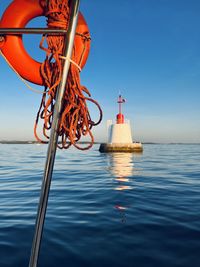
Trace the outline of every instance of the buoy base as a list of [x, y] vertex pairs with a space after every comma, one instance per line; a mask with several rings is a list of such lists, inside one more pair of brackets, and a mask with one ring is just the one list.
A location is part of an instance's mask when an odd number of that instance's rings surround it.
[[138, 142], [134, 142], [132, 143], [102, 143], [99, 148], [99, 150], [101, 153], [118, 152], [142, 152], [143, 150], [143, 148], [142, 143]]

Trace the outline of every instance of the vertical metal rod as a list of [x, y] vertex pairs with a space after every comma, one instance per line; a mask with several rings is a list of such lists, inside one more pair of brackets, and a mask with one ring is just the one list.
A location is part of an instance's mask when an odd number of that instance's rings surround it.
[[119, 112], [121, 115], [122, 112], [121, 101], [119, 104]]
[[[57, 91], [56, 100], [54, 108], [54, 112], [53, 117], [52, 126], [48, 148], [46, 162], [44, 172], [43, 180], [41, 190], [40, 199], [38, 207], [38, 210], [35, 227], [35, 232], [33, 240], [31, 254], [29, 263], [29, 267], [37, 267], [38, 259], [40, 248], [41, 241], [46, 212], [48, 202], [48, 198], [49, 194], [54, 163], [56, 153], [58, 138], [58, 132], [59, 126], [60, 116], [65, 89], [70, 63], [68, 60], [65, 60], [63, 68], [63, 73], [61, 82]], [[76, 29], [80, 0], [71, 0], [70, 5], [70, 21], [68, 30], [65, 37], [65, 44], [64, 55], [67, 58], [71, 58], [73, 47], [74, 40]]]

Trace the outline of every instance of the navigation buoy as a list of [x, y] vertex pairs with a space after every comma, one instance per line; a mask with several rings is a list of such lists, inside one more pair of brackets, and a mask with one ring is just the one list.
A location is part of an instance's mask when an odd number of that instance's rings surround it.
[[100, 145], [99, 151], [102, 152], [142, 152], [143, 148], [141, 142], [133, 142], [132, 138], [131, 129], [130, 123], [129, 120], [125, 120], [125, 118], [123, 114], [122, 113], [122, 104], [126, 102], [126, 100], [120, 95], [119, 95], [117, 103], [119, 104], [119, 112], [116, 117], [116, 120], [113, 124], [112, 120], [107, 121], [108, 131], [108, 143], [104, 143]]

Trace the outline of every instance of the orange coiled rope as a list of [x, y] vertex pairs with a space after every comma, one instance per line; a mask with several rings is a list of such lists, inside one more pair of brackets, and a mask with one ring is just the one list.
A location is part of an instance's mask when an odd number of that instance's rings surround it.
[[[63, 109], [61, 115], [59, 131], [58, 133], [59, 137], [59, 142], [58, 147], [67, 149], [69, 146], [73, 145], [77, 148], [83, 150], [89, 149], [94, 144], [94, 138], [91, 131], [92, 127], [100, 123], [102, 119], [102, 111], [98, 103], [89, 96], [91, 96], [87, 88], [80, 84], [80, 77], [78, 65], [82, 59], [78, 59], [76, 55], [76, 48], [74, 48], [72, 57], [74, 61], [79, 63], [75, 64], [71, 63], [68, 75], [63, 102]], [[41, 67], [41, 72], [44, 82], [45, 87], [38, 113], [36, 119], [34, 129], [34, 133], [37, 140], [42, 143], [49, 143], [41, 139], [38, 135], [37, 130], [40, 119], [43, 121], [43, 136], [47, 139], [49, 139], [49, 132], [51, 128], [52, 120], [57, 89], [62, 77], [62, 71], [63, 59], [62, 55], [64, 44], [64, 36], [47, 35], [49, 36], [43, 36], [40, 45], [41, 48], [46, 51], [46, 58]], [[68, 0], [50, 0], [46, 9], [47, 23], [49, 28], [54, 27], [67, 29], [69, 20], [69, 9]], [[94, 122], [91, 118], [87, 105], [87, 101], [94, 103], [99, 110], [100, 116], [98, 121]], [[82, 138], [80, 137], [90, 135], [90, 143], [85, 147], [81, 147], [76, 143]], [[83, 42], [87, 42], [90, 38], [86, 32], [81, 38], [83, 38]], [[47, 44], [47, 48], [44, 47], [44, 43], [45, 39]]]

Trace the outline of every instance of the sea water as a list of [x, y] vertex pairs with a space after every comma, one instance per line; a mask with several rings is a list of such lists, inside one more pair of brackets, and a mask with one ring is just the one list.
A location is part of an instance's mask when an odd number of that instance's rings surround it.
[[[50, 193], [38, 266], [43, 267], [85, 267], [147, 267], [200, 267], [200, 145], [182, 144], [145, 144], [143, 154], [116, 153], [112, 154], [100, 154], [97, 145], [87, 152], [82, 152], [72, 148], [66, 151], [58, 150], [56, 158]], [[0, 144], [0, 267], [24, 267], [28, 266], [42, 179], [47, 147], [46, 145], [26, 144], [28, 145]]]

